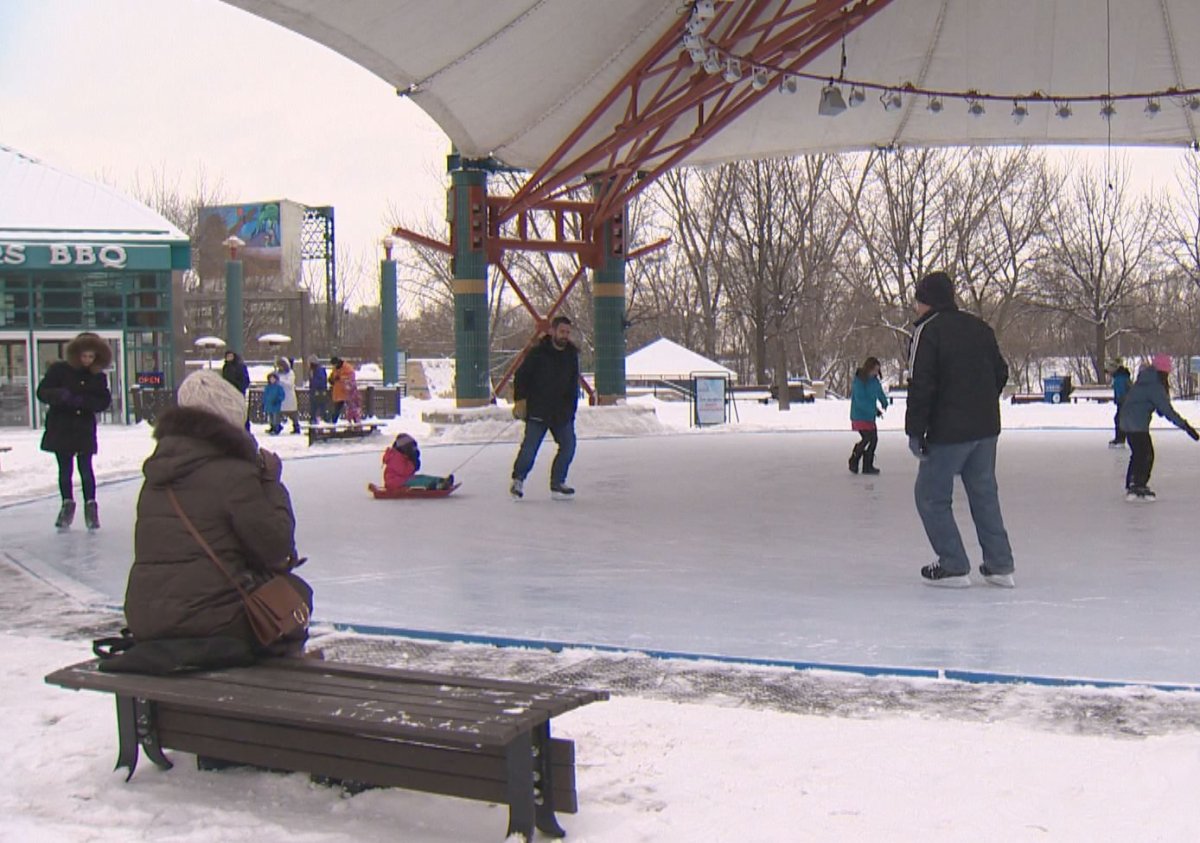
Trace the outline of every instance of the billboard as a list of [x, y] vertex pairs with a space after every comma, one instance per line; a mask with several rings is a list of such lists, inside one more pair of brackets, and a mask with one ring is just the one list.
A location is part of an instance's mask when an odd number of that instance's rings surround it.
[[204, 207], [200, 209], [198, 224], [198, 270], [202, 280], [223, 280], [227, 251], [222, 244], [229, 237], [236, 236], [246, 244], [238, 253], [244, 264], [245, 279], [270, 279], [268, 286], [275, 288], [285, 288], [293, 281], [291, 267], [285, 265], [284, 243], [289, 237], [283, 225], [282, 201], [264, 202]]

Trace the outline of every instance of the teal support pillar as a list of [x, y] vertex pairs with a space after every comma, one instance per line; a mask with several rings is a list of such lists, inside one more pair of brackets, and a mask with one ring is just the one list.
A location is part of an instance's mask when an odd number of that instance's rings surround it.
[[[596, 400], [599, 405], [614, 404], [626, 397], [625, 359], [625, 311], [626, 305], [625, 274], [626, 262], [624, 233], [625, 207], [616, 216], [604, 221], [598, 234], [600, 252], [593, 279], [594, 329], [595, 358], [594, 363]], [[598, 197], [601, 191], [598, 183], [594, 188]]]
[[397, 384], [400, 379], [398, 368], [398, 344], [397, 331], [398, 317], [397, 264], [392, 258], [393, 238], [387, 236], [384, 240], [385, 257], [380, 264], [381, 339], [383, 382], [385, 386]]
[[451, 172], [451, 185], [448, 206], [450, 219], [452, 255], [452, 283], [455, 312], [455, 377], [456, 407], [486, 406], [491, 400], [489, 358], [487, 272], [487, 172], [477, 169], [456, 169]]
[[244, 357], [244, 270], [243, 262], [237, 257], [238, 249], [245, 245], [243, 241], [236, 237], [230, 237], [222, 243], [229, 249], [229, 257], [226, 262], [226, 303], [225, 311], [226, 321], [226, 350], [235, 352]]

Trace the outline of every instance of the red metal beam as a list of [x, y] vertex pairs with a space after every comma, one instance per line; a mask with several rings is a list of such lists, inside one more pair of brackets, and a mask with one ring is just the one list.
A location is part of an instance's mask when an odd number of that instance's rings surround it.
[[[660, 38], [569, 135], [498, 214], [502, 221], [561, 193], [583, 175], [600, 169], [611, 179], [591, 225], [597, 226], [620, 206], [767, 95], [772, 94], [771, 86], [755, 92], [744, 82], [737, 92], [718, 74], [708, 75], [695, 70], [690, 58], [679, 53], [685, 22], [683, 18]], [[758, 63], [790, 71], [801, 70], [839, 38], [861, 25], [893, 0], [859, 0], [847, 11], [844, 0], [785, 0], [781, 4], [758, 0], [752, 3], [718, 5], [718, 11], [704, 32], [707, 41], [719, 50]], [[627, 97], [622, 120], [589, 148], [579, 148], [580, 140], [594, 129], [611, 107]], [[678, 120], [695, 112], [699, 114], [685, 141], [666, 142]], [[634, 181], [634, 173], [650, 168], [651, 178]], [[660, 83], [645, 96], [643, 88], [657, 78]], [[752, 38], [757, 40], [749, 49], [742, 44]], [[705, 114], [705, 104], [715, 103]]]

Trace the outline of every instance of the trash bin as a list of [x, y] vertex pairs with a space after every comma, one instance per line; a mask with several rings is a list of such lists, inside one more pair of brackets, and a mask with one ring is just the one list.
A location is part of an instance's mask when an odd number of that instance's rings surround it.
[[1043, 379], [1044, 399], [1046, 403], [1058, 404], [1063, 402], [1067, 398], [1066, 386], [1068, 382], [1067, 378], [1063, 376], [1052, 376]]

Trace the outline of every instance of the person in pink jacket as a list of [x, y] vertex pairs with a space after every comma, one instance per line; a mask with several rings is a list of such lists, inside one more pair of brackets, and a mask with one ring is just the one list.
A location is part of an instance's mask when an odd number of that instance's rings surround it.
[[416, 473], [421, 465], [419, 449], [415, 440], [409, 435], [403, 433], [397, 436], [391, 447], [386, 450], [382, 459], [384, 470], [384, 485], [387, 490], [395, 490], [403, 487], [427, 489], [448, 489], [454, 485], [453, 475], [442, 477]]

